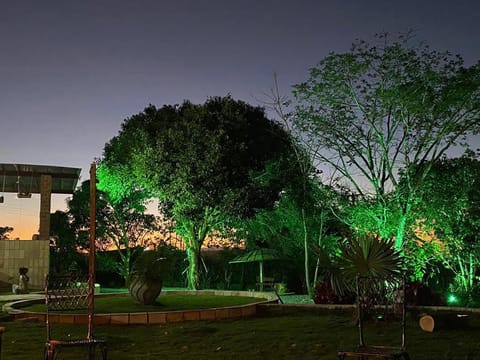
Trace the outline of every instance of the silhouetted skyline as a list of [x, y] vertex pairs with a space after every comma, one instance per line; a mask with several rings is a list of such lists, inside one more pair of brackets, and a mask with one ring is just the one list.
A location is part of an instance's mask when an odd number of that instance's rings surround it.
[[[480, 5], [475, 0], [435, 0], [391, 2], [378, 0], [298, 1], [247, 0], [235, 2], [215, 0], [201, 1], [186, 0], [156, 1], [152, 0], [50, 1], [27, 0], [4, 2], [0, 5], [0, 117], [1, 125], [0, 162], [54, 165], [83, 168], [81, 181], [88, 178], [88, 166], [94, 159], [101, 156], [104, 144], [117, 133], [124, 119], [143, 110], [150, 103], [157, 106], [180, 103], [185, 99], [200, 103], [210, 96], [223, 96], [227, 94], [259, 106], [273, 84], [273, 74], [277, 73], [283, 94], [289, 94], [291, 86], [306, 80], [309, 69], [330, 52], [345, 52], [356, 38], [371, 40], [374, 33], [387, 31], [393, 34], [413, 29], [419, 41], [423, 40], [433, 48], [461, 54], [469, 66], [480, 59], [480, 23], [476, 20]], [[0, 207], [0, 226], [13, 226], [19, 233], [21, 224], [29, 226], [20, 236], [29, 238], [38, 226], [38, 198], [16, 200], [12, 194]], [[54, 196], [51, 209], [64, 208], [65, 196]]]

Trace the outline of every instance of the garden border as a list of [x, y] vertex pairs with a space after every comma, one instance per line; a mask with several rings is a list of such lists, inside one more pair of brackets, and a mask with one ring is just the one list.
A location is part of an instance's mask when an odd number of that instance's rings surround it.
[[[199, 290], [197, 291], [165, 291], [161, 294], [168, 295], [188, 294], [192, 296], [199, 295], [234, 296], [242, 296], [266, 299], [252, 304], [218, 308], [198, 309], [163, 312], [147, 312], [125, 313], [99, 314], [94, 314], [94, 325], [135, 325], [162, 324], [185, 321], [214, 320], [235, 319], [255, 316], [258, 311], [258, 305], [277, 303], [279, 298], [272, 292], [234, 291], [204, 290]], [[8, 313], [15, 321], [19, 319], [37, 321], [45, 321], [46, 313], [31, 312], [22, 310], [21, 307], [42, 302], [44, 299], [29, 299], [27, 300], [21, 300], [8, 303], [3, 306], [3, 311]], [[50, 314], [49, 319], [51, 323], [74, 324], [87, 324], [88, 320], [88, 314]], [[106, 294], [96, 295], [97, 297], [118, 296], [125, 296], [125, 294]]]

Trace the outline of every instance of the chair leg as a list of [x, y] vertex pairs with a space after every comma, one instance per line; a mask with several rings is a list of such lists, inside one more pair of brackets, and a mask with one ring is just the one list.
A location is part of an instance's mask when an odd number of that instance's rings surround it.
[[102, 360], [107, 360], [107, 348], [105, 344], [101, 344], [100, 347], [102, 355]]
[[89, 344], [88, 348], [89, 354], [89, 360], [94, 360], [95, 358], [95, 349], [96, 347], [94, 343], [90, 343], [92, 344]]
[[44, 359], [47, 360], [53, 360], [54, 358], [54, 350], [50, 344], [46, 344], [45, 346], [44, 353]]

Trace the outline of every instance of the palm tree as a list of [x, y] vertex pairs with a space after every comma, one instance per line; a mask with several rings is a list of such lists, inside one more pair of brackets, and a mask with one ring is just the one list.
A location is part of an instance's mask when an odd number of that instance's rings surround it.
[[355, 286], [355, 280], [357, 276], [368, 277], [375, 277], [392, 280], [401, 276], [402, 266], [402, 256], [394, 247], [394, 241], [383, 239], [369, 235], [359, 235], [340, 245], [340, 253], [332, 258], [328, 257], [323, 250], [318, 247], [313, 249], [318, 255], [324, 271], [325, 278], [329, 280], [334, 292], [339, 295], [344, 295], [345, 293], [354, 292]]

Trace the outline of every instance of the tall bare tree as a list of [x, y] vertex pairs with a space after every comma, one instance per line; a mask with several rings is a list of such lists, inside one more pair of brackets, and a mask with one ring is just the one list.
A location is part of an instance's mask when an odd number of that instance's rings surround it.
[[430, 169], [429, 165], [421, 167], [422, 171], [413, 173], [406, 170], [420, 164], [428, 164], [442, 157], [453, 147], [467, 147], [467, 135], [479, 133], [480, 123], [480, 65], [465, 67], [462, 57], [432, 50], [426, 45], [412, 45], [412, 37], [400, 35], [391, 41], [387, 34], [377, 35], [377, 44], [372, 45], [364, 41], [354, 43], [350, 52], [342, 54], [330, 54], [311, 70], [309, 80], [294, 87], [295, 105], [295, 125], [311, 146], [311, 152], [317, 161], [337, 171], [361, 198], [374, 199], [388, 211], [388, 195], [398, 187], [400, 175], [404, 172], [408, 186], [394, 198], [400, 211], [394, 245], [400, 250], [403, 246], [406, 222], [418, 188]]
[[[327, 236], [327, 223], [332, 216], [332, 209], [335, 203], [336, 194], [333, 188], [334, 176], [331, 176], [327, 182], [322, 183], [319, 176], [321, 172], [315, 165], [314, 149], [318, 145], [303, 135], [294, 123], [294, 113], [291, 108], [292, 102], [288, 97], [282, 95], [279, 88], [277, 76], [274, 76], [274, 85], [267, 97], [265, 104], [275, 115], [284, 128], [291, 136], [295, 145], [292, 152], [292, 166], [302, 175], [294, 189], [290, 189], [290, 194], [286, 194], [288, 199], [286, 208], [280, 207], [276, 210], [280, 213], [290, 210], [290, 214], [285, 216], [288, 224], [297, 223], [298, 236], [294, 236], [289, 240], [294, 242], [294, 247], [301, 246], [303, 254], [305, 282], [308, 294], [313, 296], [314, 285], [318, 282], [320, 263], [319, 257], [317, 260], [312, 280], [310, 273], [310, 261], [312, 244], [321, 249], [327, 249], [326, 239], [331, 241], [331, 237]], [[290, 206], [295, 204], [294, 209]], [[314, 217], [315, 221], [311, 221]]]

